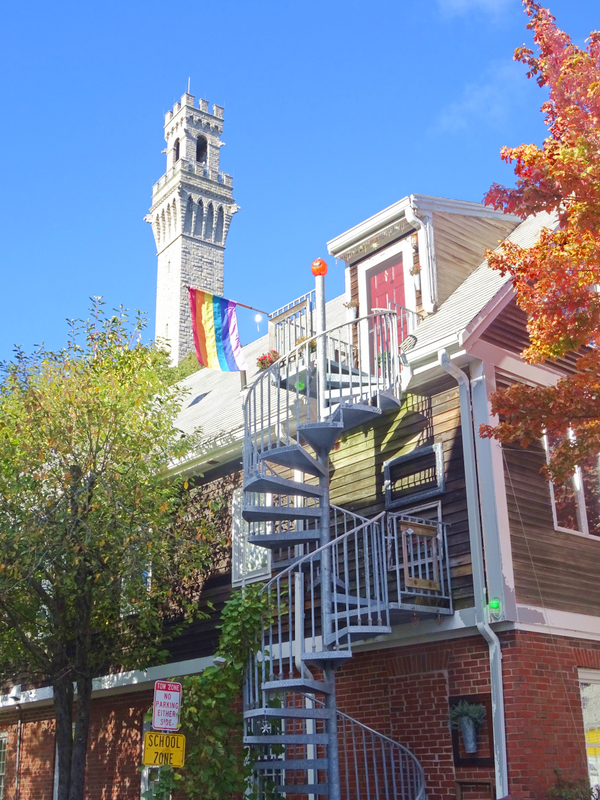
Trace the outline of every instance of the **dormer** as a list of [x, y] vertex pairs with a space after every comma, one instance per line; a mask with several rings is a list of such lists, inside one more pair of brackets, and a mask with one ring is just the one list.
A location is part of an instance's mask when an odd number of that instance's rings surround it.
[[410, 195], [328, 242], [328, 253], [346, 263], [346, 298], [358, 304], [358, 315], [370, 314], [373, 308], [401, 307], [425, 315], [433, 313], [483, 260], [486, 249], [494, 249], [521, 221], [518, 217], [501, 213], [481, 204], [422, 195]]

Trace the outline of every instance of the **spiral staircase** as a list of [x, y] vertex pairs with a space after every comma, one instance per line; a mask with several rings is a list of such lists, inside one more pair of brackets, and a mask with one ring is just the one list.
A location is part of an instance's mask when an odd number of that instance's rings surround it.
[[[244, 691], [245, 743], [254, 762], [254, 788], [261, 799], [276, 794], [342, 800], [424, 800], [425, 786], [422, 766], [408, 749], [337, 710], [335, 671], [351, 659], [353, 642], [390, 633], [394, 614], [402, 613], [403, 603], [397, 539], [393, 543], [383, 513], [371, 520], [329, 504], [329, 454], [341, 434], [377, 419], [385, 410], [401, 405], [397, 314], [386, 310], [345, 324], [304, 341], [261, 374], [249, 391], [245, 405], [244, 490], [243, 515], [249, 525], [249, 542], [271, 549], [274, 576], [266, 587], [269, 612], [265, 620], [260, 649], [252, 655], [247, 667]], [[426, 588], [431, 571], [444, 575], [444, 563], [422, 538], [416, 540], [418, 555], [411, 568], [421, 574], [421, 594], [450, 596], [447, 575], [434, 593]], [[442, 613], [452, 613], [447, 602]]]

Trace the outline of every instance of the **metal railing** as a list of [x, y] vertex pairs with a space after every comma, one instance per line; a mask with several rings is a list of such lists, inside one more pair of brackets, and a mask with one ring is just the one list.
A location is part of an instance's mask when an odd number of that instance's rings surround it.
[[282, 356], [288, 353], [305, 339], [315, 334], [315, 290], [312, 291], [281, 307], [269, 315], [269, 326], [270, 348]]
[[359, 722], [346, 714], [337, 711], [340, 770], [340, 780], [344, 800], [425, 800], [425, 781], [423, 768], [413, 753], [401, 744]]
[[[260, 716], [247, 720], [246, 732], [257, 743], [261, 735], [279, 734], [282, 743], [276, 746], [255, 744], [252, 749], [252, 757], [256, 759], [253, 783], [258, 797], [267, 796], [269, 789], [293, 787], [300, 783], [306, 787], [302, 794], [312, 800], [323, 795], [319, 788], [327, 782], [324, 769], [318, 759], [324, 755], [323, 745], [310, 743], [309, 737], [318, 742], [327, 734], [327, 719], [310, 712], [325, 710], [326, 705], [312, 694], [298, 692], [288, 696], [285, 708], [280, 706], [281, 717], [269, 720]], [[424, 771], [416, 756], [405, 746], [363, 724], [345, 713], [335, 710], [339, 748], [339, 769], [341, 797], [345, 800], [426, 800], [426, 789]], [[307, 738], [304, 743], [285, 744], [285, 736]], [[296, 715], [303, 708], [312, 716], [305, 718]]]
[[264, 470], [263, 456], [272, 449], [296, 443], [295, 437], [300, 424], [330, 420], [338, 404], [377, 404], [380, 393], [390, 393], [400, 397], [400, 380], [396, 312], [383, 311], [359, 319], [350, 321], [307, 339], [260, 374], [249, 390], [244, 406], [245, 424], [244, 475], [257, 474]]
[[387, 543], [386, 548], [390, 607], [417, 612], [452, 614], [453, 612], [446, 530], [447, 525], [440, 521], [423, 519], [400, 513], [388, 513], [387, 518]]
[[333, 650], [350, 649], [352, 632], [360, 628], [367, 637], [371, 627], [389, 627], [385, 534], [382, 524], [383, 513], [371, 521], [337, 507], [331, 506], [331, 531], [334, 538], [325, 545], [300, 558], [269, 581], [263, 590], [267, 597], [266, 606], [274, 616], [262, 631], [260, 651], [251, 656], [246, 674], [244, 693], [244, 709], [268, 706], [268, 689], [261, 688], [265, 682], [288, 680], [298, 674], [309, 679], [313, 677], [307, 665], [311, 654], [322, 652], [328, 647]]
[[415, 329], [420, 323], [424, 319], [424, 315], [406, 308], [392, 301], [388, 301], [388, 307], [397, 313], [398, 321], [398, 335], [400, 342], [404, 341]]

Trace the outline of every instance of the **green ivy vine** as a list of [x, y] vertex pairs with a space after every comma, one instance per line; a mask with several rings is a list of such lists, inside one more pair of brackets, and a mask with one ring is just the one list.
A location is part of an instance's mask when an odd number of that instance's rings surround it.
[[220, 625], [219, 647], [216, 655], [222, 663], [206, 668], [201, 674], [184, 677], [182, 683], [181, 731], [186, 737], [186, 759], [184, 768], [163, 767], [151, 774], [151, 787], [143, 796], [149, 800], [168, 800], [173, 795], [191, 800], [220, 800], [247, 793], [253, 760], [248, 758], [242, 743], [243, 727], [241, 696], [244, 667], [249, 653], [257, 648], [264, 619], [274, 613], [268, 607], [267, 593], [261, 594], [263, 584], [255, 584], [233, 592], [223, 609]]

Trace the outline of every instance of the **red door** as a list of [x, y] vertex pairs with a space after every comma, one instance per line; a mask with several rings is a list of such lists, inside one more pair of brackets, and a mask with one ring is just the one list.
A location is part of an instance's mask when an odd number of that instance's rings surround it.
[[390, 309], [398, 313], [398, 339], [401, 343], [406, 336], [406, 321], [400, 307], [405, 308], [404, 278], [402, 252], [382, 262], [371, 271], [368, 272], [369, 286], [369, 314], [374, 309]]
[[[388, 302], [394, 303], [399, 306], [405, 306], [402, 253], [386, 260], [369, 272], [369, 313], [375, 308], [388, 308]], [[393, 305], [391, 310], [395, 310]]]

